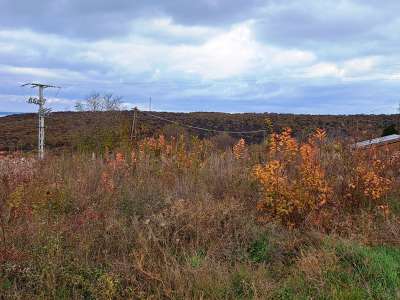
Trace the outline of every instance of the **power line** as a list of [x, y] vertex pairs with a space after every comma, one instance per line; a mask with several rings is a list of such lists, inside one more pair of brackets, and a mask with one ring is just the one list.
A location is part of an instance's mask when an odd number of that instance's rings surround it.
[[179, 126], [202, 131], [211, 132], [221, 133], [234, 134], [250, 134], [263, 133], [267, 132], [267, 130], [263, 130], [245, 131], [233, 131], [221, 130], [206, 128], [195, 126], [185, 124], [172, 120], [162, 117], [146, 112], [140, 111], [142, 113], [151, 117], [165, 121]]

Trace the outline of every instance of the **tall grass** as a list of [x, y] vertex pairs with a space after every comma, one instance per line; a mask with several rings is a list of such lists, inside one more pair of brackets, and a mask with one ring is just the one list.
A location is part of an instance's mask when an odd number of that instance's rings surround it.
[[0, 293], [6, 298], [84, 299], [168, 298], [172, 299], [331, 298], [352, 298], [389, 299], [399, 295], [400, 273], [400, 253], [395, 247], [399, 239], [399, 161], [389, 151], [373, 149], [360, 153], [345, 145], [327, 140], [323, 131], [319, 131], [301, 145], [291, 137], [290, 130], [272, 137], [268, 145], [247, 145], [242, 139], [233, 147], [224, 151], [207, 140], [181, 138], [167, 139], [162, 136], [143, 140], [132, 146], [98, 157], [82, 153], [48, 156], [44, 162], [20, 156], [1, 158], [0, 163], [1, 231], [0, 271]]

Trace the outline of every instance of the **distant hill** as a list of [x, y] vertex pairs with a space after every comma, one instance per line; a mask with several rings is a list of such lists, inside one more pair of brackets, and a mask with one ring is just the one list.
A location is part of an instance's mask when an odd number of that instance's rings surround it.
[[[242, 131], [265, 129], [265, 118], [271, 118], [276, 132], [285, 127], [291, 127], [297, 138], [304, 138], [317, 127], [326, 129], [330, 137], [348, 138], [357, 136], [358, 140], [373, 137], [380, 136], [384, 128], [391, 124], [399, 124], [399, 115], [353, 115], [349, 116], [325, 115], [306, 115], [263, 113], [253, 113], [233, 114], [205, 112], [187, 113], [151, 112], [156, 116], [169, 119], [182, 124], [219, 130]], [[97, 132], [108, 131], [115, 135], [129, 134], [133, 116], [133, 111], [123, 111], [119, 112], [53, 112], [46, 120], [46, 146], [50, 148], [73, 148], [84, 136], [88, 141]], [[35, 149], [37, 144], [37, 114], [30, 113], [7, 116], [0, 118], [0, 150], [28, 150]], [[160, 133], [168, 122], [149, 116], [139, 111], [138, 126], [140, 135], [145, 136]], [[200, 138], [214, 136], [216, 133], [187, 129], [190, 133], [199, 135]], [[249, 142], [260, 142], [263, 138], [263, 133], [244, 136]]]
[[15, 112], [4, 112], [0, 111], [0, 117], [7, 116], [8, 115], [19, 114], [21, 113]]

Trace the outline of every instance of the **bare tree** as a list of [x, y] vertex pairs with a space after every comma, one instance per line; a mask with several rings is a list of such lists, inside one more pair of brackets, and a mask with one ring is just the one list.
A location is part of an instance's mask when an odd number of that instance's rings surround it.
[[100, 94], [98, 93], [93, 93], [87, 97], [86, 100], [86, 110], [93, 111], [102, 111], [103, 109], [102, 98]]
[[107, 93], [102, 95], [98, 92], [94, 92], [87, 97], [83, 102], [77, 101], [74, 108], [78, 111], [90, 111], [94, 112], [99, 111], [116, 111], [121, 110], [122, 106], [122, 96], [116, 96], [111, 93]]
[[121, 109], [122, 103], [122, 97], [120, 96], [116, 96], [111, 93], [107, 94], [105, 94], [102, 98], [103, 106], [103, 110], [110, 111], [116, 111]]

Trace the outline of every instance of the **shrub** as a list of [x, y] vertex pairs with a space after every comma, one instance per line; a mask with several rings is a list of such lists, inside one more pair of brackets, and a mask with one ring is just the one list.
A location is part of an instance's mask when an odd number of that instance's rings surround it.
[[283, 223], [289, 226], [301, 225], [310, 213], [318, 209], [329, 201], [332, 195], [332, 191], [325, 178], [325, 174], [320, 164], [320, 157], [321, 145], [324, 141], [324, 131], [319, 131], [309, 139], [308, 143], [299, 146], [295, 140], [291, 137], [291, 132], [288, 128], [281, 135], [273, 135], [269, 152], [270, 160], [264, 166], [259, 165], [254, 168], [254, 174], [262, 184], [263, 198], [257, 205], [257, 209], [268, 214], [273, 218], [277, 218]]
[[287, 129], [280, 134], [273, 134], [267, 154], [268, 158], [267, 164], [254, 166], [253, 174], [261, 185], [262, 196], [257, 206], [261, 220], [277, 219], [282, 223], [290, 227], [297, 227], [307, 224], [328, 227], [335, 222], [334, 216], [338, 214], [338, 209], [343, 213], [349, 213], [357, 209], [363, 209], [371, 211], [377, 208], [387, 215], [389, 212], [386, 197], [396, 190], [394, 177], [398, 175], [397, 162], [390, 153], [385, 150], [380, 151], [376, 149], [364, 150], [353, 150], [348, 146], [335, 143], [328, 143], [324, 130], [317, 130], [305, 143], [299, 144], [291, 135], [291, 130]]

